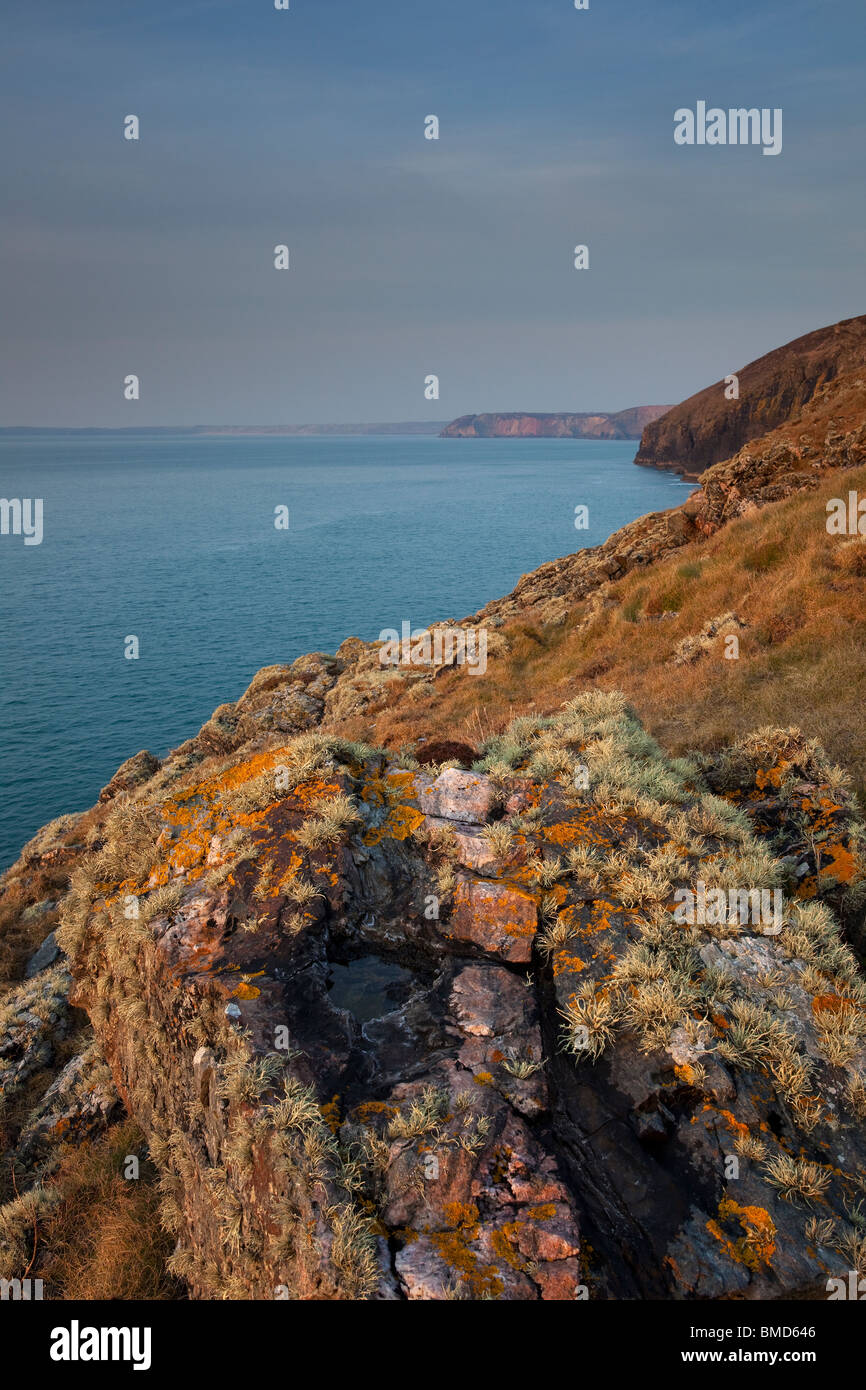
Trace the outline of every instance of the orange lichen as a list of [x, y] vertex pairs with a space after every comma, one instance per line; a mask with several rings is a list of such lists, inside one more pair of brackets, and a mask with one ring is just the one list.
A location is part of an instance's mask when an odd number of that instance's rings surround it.
[[556, 1215], [556, 1207], [553, 1202], [541, 1204], [527, 1209], [526, 1213], [527, 1219], [538, 1221], [543, 1221], [551, 1219]]
[[[706, 1228], [722, 1245], [729, 1257], [735, 1262], [743, 1265], [756, 1272], [762, 1264], [769, 1264], [775, 1251], [776, 1226], [766, 1209], [755, 1206], [741, 1206], [729, 1198], [723, 1198], [718, 1205], [718, 1221], [711, 1219], [706, 1223]], [[722, 1223], [738, 1222], [744, 1233], [734, 1241], [725, 1235], [721, 1228]]]
[[490, 1177], [494, 1186], [499, 1185], [504, 1182], [508, 1174], [513, 1151], [509, 1146], [497, 1145], [493, 1152]]
[[812, 1011], [817, 1016], [826, 1013], [839, 1014], [852, 1007], [851, 1001], [833, 993], [814, 996], [811, 1002]]
[[335, 1094], [329, 1102], [324, 1103], [319, 1106], [320, 1111], [327, 1126], [331, 1129], [332, 1133], [337, 1133], [341, 1124], [339, 1101], [339, 1094]]
[[386, 838], [405, 840], [421, 827], [427, 817], [416, 807], [406, 802], [405, 798], [414, 794], [414, 775], [409, 772], [399, 772], [386, 775], [377, 775], [367, 780], [360, 798], [367, 804], [385, 809], [386, 814], [381, 824], [368, 829], [362, 837], [365, 845], [374, 846]]
[[555, 977], [568, 971], [579, 972], [587, 968], [584, 960], [563, 948], [555, 952], [553, 959], [553, 972]]
[[367, 1101], [359, 1104], [355, 1109], [355, 1114], [361, 1123], [366, 1123], [377, 1117], [394, 1117], [398, 1112], [397, 1108], [382, 1101]]
[[820, 876], [834, 879], [839, 882], [846, 883], [852, 882], [859, 872], [859, 866], [854, 856], [846, 846], [838, 842], [822, 845]]
[[444, 1209], [444, 1217], [452, 1229], [431, 1232], [429, 1238], [432, 1246], [447, 1268], [454, 1273], [473, 1298], [491, 1297], [496, 1298], [503, 1292], [504, 1284], [497, 1267], [492, 1264], [482, 1265], [477, 1254], [469, 1247], [479, 1236], [479, 1212], [475, 1204], [448, 1203]]
[[479, 1218], [479, 1213], [477, 1205], [473, 1203], [450, 1202], [443, 1207], [443, 1214], [447, 1223], [452, 1227], [471, 1228], [477, 1233]]
[[491, 1245], [497, 1257], [517, 1271], [523, 1271], [527, 1263], [517, 1247], [520, 1229], [523, 1223], [515, 1220], [507, 1222], [492, 1232], [490, 1237]]
[[761, 790], [771, 787], [777, 789], [781, 786], [784, 774], [791, 765], [789, 760], [781, 759], [775, 767], [766, 770], [758, 769], [755, 775], [756, 786]]

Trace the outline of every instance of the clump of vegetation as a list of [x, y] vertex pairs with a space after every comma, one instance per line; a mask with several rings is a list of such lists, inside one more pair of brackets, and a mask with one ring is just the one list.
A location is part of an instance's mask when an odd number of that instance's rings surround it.
[[560, 1012], [565, 1021], [563, 1044], [565, 1050], [578, 1058], [587, 1058], [593, 1061], [600, 1057], [608, 1044], [612, 1041], [616, 1027], [622, 1016], [622, 1006], [612, 993], [597, 989], [588, 982]]
[[763, 1161], [767, 1153], [767, 1146], [759, 1136], [748, 1133], [738, 1135], [734, 1145], [735, 1151], [741, 1156], [755, 1162]]
[[831, 1174], [817, 1164], [792, 1157], [784, 1153], [780, 1153], [766, 1165], [765, 1174], [769, 1182], [776, 1187], [783, 1199], [794, 1204], [801, 1203], [809, 1205], [818, 1200], [824, 1195], [831, 1182]]
[[569, 944], [577, 934], [577, 929], [571, 920], [557, 915], [556, 899], [545, 899], [542, 908], [542, 918], [543, 928], [539, 933], [537, 939], [538, 949], [543, 957], [548, 957]]
[[[146, 1153], [144, 1137], [133, 1122], [127, 1120], [93, 1143], [84, 1143], [65, 1157], [52, 1181], [53, 1199], [38, 1226], [39, 1240], [46, 1253], [38, 1268], [51, 1297], [63, 1299], [162, 1300], [182, 1297], [182, 1289], [167, 1268], [173, 1243], [159, 1222], [157, 1171]], [[138, 1180], [130, 1182], [123, 1174], [130, 1155], [139, 1156]]]
[[784, 551], [781, 544], [773, 540], [766, 540], [746, 550], [743, 556], [742, 563], [745, 570], [752, 573], [764, 573], [778, 565], [784, 558]]
[[530, 1053], [524, 1055], [510, 1048], [506, 1053], [502, 1065], [504, 1070], [519, 1080], [525, 1080], [542, 1069], [543, 1063], [535, 1059]]
[[543, 889], [552, 888], [556, 883], [570, 872], [568, 864], [557, 856], [550, 857], [536, 856], [528, 862], [527, 867], [532, 876], [534, 884]]
[[846, 1086], [846, 1100], [857, 1119], [862, 1121], [866, 1120], [866, 1078], [860, 1072], [856, 1072], [849, 1079]]
[[362, 820], [361, 815], [351, 798], [342, 793], [320, 804], [316, 816], [305, 821], [298, 831], [296, 838], [307, 849], [314, 850], [336, 843], [342, 839], [349, 828]]
[[443, 1089], [430, 1086], [425, 1088], [417, 1099], [412, 1100], [407, 1110], [399, 1112], [390, 1122], [387, 1129], [388, 1139], [412, 1139], [438, 1133], [448, 1116], [450, 1107], [450, 1094]]
[[482, 830], [482, 835], [496, 856], [501, 859], [507, 856], [514, 843], [514, 831], [505, 821], [498, 821], [487, 826]]

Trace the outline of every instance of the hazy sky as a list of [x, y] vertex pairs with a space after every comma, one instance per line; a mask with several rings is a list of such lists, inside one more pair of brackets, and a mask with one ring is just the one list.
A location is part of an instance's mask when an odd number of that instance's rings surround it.
[[[800, 333], [864, 311], [863, 0], [590, 0], [589, 11], [575, 11], [572, 0], [292, 0], [289, 12], [276, 12], [272, 0], [6, 0], [0, 61], [3, 151], [0, 161], [0, 424], [109, 425], [445, 419], [468, 411], [613, 409], [680, 399]], [[675, 147], [673, 112], [702, 100], [711, 105], [783, 108], [784, 144], [777, 158], [756, 147]], [[126, 373], [141, 377], [141, 401], [122, 399]], [[439, 142], [424, 140], [424, 118], [433, 113], [442, 123]], [[572, 269], [576, 243], [590, 246], [590, 270]], [[272, 268], [277, 243], [290, 246], [291, 270]], [[128, 113], [142, 121], [139, 143], [122, 138]], [[424, 400], [424, 378], [440, 376], [441, 400]]]

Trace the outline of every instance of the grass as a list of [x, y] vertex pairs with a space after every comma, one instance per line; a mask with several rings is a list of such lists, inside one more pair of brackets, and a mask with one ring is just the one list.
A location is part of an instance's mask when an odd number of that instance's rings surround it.
[[412, 1101], [407, 1109], [398, 1113], [389, 1123], [387, 1133], [388, 1139], [411, 1139], [438, 1133], [447, 1117], [449, 1105], [449, 1095], [447, 1091], [430, 1086], [424, 1088], [419, 1098]]
[[[740, 924], [710, 922], [688, 931], [670, 915], [673, 887], [702, 878], [707, 886], [750, 904], [752, 891], [768, 892], [784, 882], [784, 869], [738, 807], [705, 788], [698, 760], [666, 758], [653, 738], [642, 729], [621, 694], [589, 690], [571, 700], [555, 716], [519, 718], [493, 740], [498, 751], [506, 739], [520, 752], [511, 776], [518, 778], [543, 754], [559, 770], [558, 785], [568, 801], [575, 761], [588, 765], [593, 799], [607, 815], [614, 811], [653, 829], [649, 844], [643, 834], [614, 837], [607, 848], [576, 846], [563, 857], [537, 851], [528, 858], [525, 871], [540, 894], [538, 947], [545, 964], [576, 935], [574, 916], [562, 911], [561, 893], [568, 880], [582, 896], [610, 896], [632, 913], [637, 935], [603, 981], [586, 984], [563, 1009], [562, 1047], [579, 1061], [596, 1061], [621, 1030], [631, 1032], [644, 1052], [667, 1046], [673, 1029], [682, 1027], [688, 1036], [705, 1027], [719, 1056], [731, 1066], [769, 1077], [798, 1127], [808, 1134], [823, 1120], [824, 1106], [812, 1092], [814, 1065], [785, 1018], [795, 1002], [778, 970], [763, 970], [753, 985], [735, 984], [720, 970], [707, 967], [696, 949], [706, 937], [740, 933]], [[783, 897], [786, 949], [804, 963], [803, 982], [843, 1002], [813, 1023], [816, 1039], [826, 1058], [843, 1069], [853, 1061], [866, 1026], [866, 990], [852, 952], [841, 940], [839, 925], [826, 903]], [[774, 731], [762, 728], [730, 750], [724, 778], [753, 780], [756, 766], [776, 768], [790, 755], [824, 785], [829, 768], [822, 750], [791, 728]], [[718, 1032], [718, 1015], [725, 1014], [724, 1032]], [[851, 1090], [852, 1108], [860, 1093]]]
[[766, 1165], [764, 1172], [767, 1179], [779, 1192], [782, 1199], [794, 1204], [802, 1203], [809, 1205], [821, 1199], [830, 1185], [831, 1174], [816, 1164], [781, 1153]]
[[[445, 673], [436, 681], [436, 701], [422, 708], [403, 698], [357, 722], [372, 741], [396, 748], [420, 735], [477, 740], [481, 724], [493, 734], [480, 769], [501, 761], [515, 767], [521, 758], [520, 739], [504, 732], [516, 715], [541, 716], [559, 707], [579, 682], [624, 692], [645, 726], [673, 755], [731, 742], [763, 725], [796, 725], [823, 745], [831, 759], [850, 773], [859, 796], [866, 794], [866, 745], [860, 736], [861, 712], [866, 696], [866, 606], [863, 601], [866, 545], [826, 534], [826, 500], [852, 489], [866, 492], [866, 467], [822, 475], [815, 491], [803, 492], [732, 522], [710, 538], [690, 543], [671, 557], [647, 565], [607, 588], [603, 604], [594, 597], [572, 607], [565, 623], [549, 627], [545, 646], [527, 633], [525, 620], [499, 629], [509, 649], [490, 658], [486, 674], [467, 679], [464, 672]], [[726, 661], [721, 641], [692, 664], [674, 668], [671, 663], [677, 644], [699, 632], [710, 619], [734, 611], [746, 625], [738, 634], [740, 658]], [[643, 615], [667, 611], [674, 592], [680, 605], [675, 616], [661, 623]], [[798, 627], [790, 629], [790, 614], [798, 615]]]
[[309, 850], [314, 850], [337, 843], [344, 837], [347, 830], [361, 821], [362, 817], [350, 797], [343, 794], [338, 794], [329, 800], [319, 803], [316, 816], [306, 820], [295, 835], [299, 843]]
[[123, 1122], [94, 1143], [83, 1143], [64, 1159], [53, 1181], [54, 1201], [37, 1225], [38, 1274], [44, 1281], [48, 1298], [68, 1300], [160, 1300], [181, 1298], [182, 1290], [166, 1266], [174, 1243], [159, 1224], [156, 1170], [145, 1154], [140, 1159], [139, 1178], [127, 1179], [123, 1174], [128, 1154], [142, 1155], [145, 1139], [132, 1121]]
[[616, 1027], [621, 1019], [621, 1006], [609, 993], [598, 991], [591, 984], [584, 987], [560, 1012], [565, 1021], [563, 1033], [563, 1049], [579, 1059], [586, 1058], [595, 1061], [613, 1039]]
[[501, 859], [505, 857], [513, 846], [515, 838], [512, 828], [506, 822], [496, 822], [483, 828], [482, 835], [496, 857]]
[[504, 1070], [519, 1080], [525, 1080], [542, 1069], [543, 1063], [533, 1059], [531, 1055], [521, 1055], [513, 1049], [509, 1049], [502, 1064]]

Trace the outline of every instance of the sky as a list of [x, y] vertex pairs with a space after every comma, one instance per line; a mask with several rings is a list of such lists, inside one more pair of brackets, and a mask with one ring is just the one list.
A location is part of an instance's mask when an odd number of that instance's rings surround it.
[[[594, 0], [581, 12], [571, 0], [293, 0], [287, 12], [267, 0], [48, 0], [24, 6], [4, 0], [0, 111], [4, 132], [0, 162], [0, 425], [103, 426], [442, 420], [478, 410], [582, 411], [676, 402], [799, 334], [865, 311], [862, 231], [866, 223], [862, 0]], [[784, 148], [773, 158], [756, 147], [676, 146], [673, 112], [701, 101], [720, 107], [782, 108]], [[140, 140], [122, 137], [128, 114], [140, 118]], [[128, 374], [140, 378], [140, 400], [123, 399]], [[574, 270], [575, 245], [589, 247], [589, 269]], [[278, 244], [289, 246], [290, 270], [273, 268]], [[439, 141], [423, 138], [427, 115], [440, 119]], [[425, 399], [425, 380], [439, 377], [439, 400]]]

